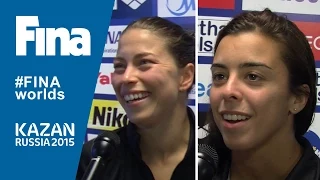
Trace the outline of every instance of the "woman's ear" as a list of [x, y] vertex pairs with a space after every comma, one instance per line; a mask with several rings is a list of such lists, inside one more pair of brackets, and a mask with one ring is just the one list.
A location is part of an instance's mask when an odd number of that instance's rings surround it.
[[298, 89], [299, 94], [294, 94], [291, 102], [290, 103], [290, 109], [289, 109], [292, 114], [296, 114], [300, 112], [305, 106], [308, 100], [310, 92], [310, 89], [308, 85], [306, 84], [302, 84]]
[[182, 91], [186, 91], [193, 85], [193, 81], [195, 77], [194, 78], [195, 72], [195, 68], [194, 64], [190, 63], [189, 62], [186, 66], [181, 69], [181, 74], [179, 90]]

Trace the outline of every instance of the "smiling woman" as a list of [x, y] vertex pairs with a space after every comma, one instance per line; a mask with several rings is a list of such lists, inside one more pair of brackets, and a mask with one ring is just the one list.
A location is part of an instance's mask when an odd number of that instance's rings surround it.
[[217, 148], [221, 161], [219, 171], [214, 179], [229, 180], [257, 179], [262, 180], [297, 180], [320, 180], [320, 161], [313, 151], [312, 146], [303, 136], [311, 125], [316, 101], [316, 78], [314, 58], [310, 46], [303, 33], [290, 21], [266, 9], [262, 11], [249, 11], [241, 14], [230, 21], [219, 33], [214, 50], [215, 56], [211, 69], [212, 75], [212, 86], [210, 91], [211, 117], [211, 139], [209, 143]]
[[[110, 161], [101, 175], [101, 179], [114, 180], [151, 180], [155, 179], [160, 180], [191, 180], [195, 179], [195, 120], [193, 111], [187, 106], [188, 94], [191, 89], [194, 82], [195, 64], [195, 44], [194, 35], [187, 32], [180, 26], [162, 18], [158, 17], [152, 17], [148, 18], [143, 18], [128, 25], [120, 37], [118, 51], [113, 63], [114, 65], [114, 70], [111, 81], [118, 100], [124, 109], [130, 121], [128, 126], [116, 130], [121, 142], [115, 158]], [[81, 156], [77, 177], [80, 179], [88, 165], [91, 158], [90, 152], [93, 140], [85, 144]]]

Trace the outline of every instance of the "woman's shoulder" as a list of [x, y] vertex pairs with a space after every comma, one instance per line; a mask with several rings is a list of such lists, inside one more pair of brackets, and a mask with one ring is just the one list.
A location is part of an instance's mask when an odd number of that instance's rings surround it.
[[313, 147], [309, 141], [305, 137], [301, 137], [297, 139], [303, 149], [303, 152], [301, 157], [299, 161], [291, 172], [287, 178], [287, 180], [293, 180], [297, 179], [302, 180], [320, 180], [320, 161], [319, 157], [315, 154]]

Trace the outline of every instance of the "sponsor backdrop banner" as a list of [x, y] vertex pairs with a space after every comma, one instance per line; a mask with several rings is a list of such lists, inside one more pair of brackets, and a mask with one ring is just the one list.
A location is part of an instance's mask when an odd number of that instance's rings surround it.
[[314, 54], [316, 63], [318, 80], [317, 85], [318, 96], [317, 100], [317, 104], [314, 121], [308, 132], [305, 135], [310, 141], [314, 147], [315, 153], [320, 157], [320, 127], [320, 78], [320, 10], [320, 0], [237, 0], [212, 1], [205, 0], [199, 0], [198, 3], [199, 8], [198, 13], [198, 61], [200, 70], [198, 78], [198, 98], [199, 124], [198, 128], [199, 138], [199, 144], [203, 141], [207, 135], [206, 130], [208, 129], [208, 125], [205, 121], [205, 116], [209, 106], [209, 92], [211, 85], [211, 78], [210, 66], [214, 57], [213, 50], [218, 32], [230, 21], [232, 17], [246, 10], [263, 10], [264, 8], [268, 8], [280, 14], [284, 14], [300, 28], [308, 40]]
[[[165, 18], [180, 25], [188, 31], [195, 31], [195, 11], [196, 5], [195, 0], [134, 0], [130, 1], [124, 0], [115, 0], [109, 29], [106, 38], [102, 61], [97, 79], [94, 97], [88, 119], [87, 130], [85, 141], [93, 139], [103, 130], [113, 130], [125, 126], [129, 121], [124, 110], [116, 99], [115, 93], [111, 83], [111, 74], [114, 70], [113, 65], [113, 59], [116, 55], [118, 46], [118, 42], [122, 32], [127, 26], [131, 22], [140, 18], [145, 17], [157, 16]], [[194, 110], [195, 104], [195, 90], [193, 89], [189, 95], [188, 105]]]
[[[75, 179], [79, 158], [85, 134], [94, 92], [98, 73], [114, 2], [110, 1], [101, 1], [97, 3], [79, 0], [59, 1], [19, 1], [2, 1], [1, 6], [2, 27], [1, 32], [2, 36], [1, 47], [2, 62], [0, 74], [2, 78], [1, 93], [1, 108], [2, 120], [0, 128], [0, 135], [3, 139], [1, 145], [3, 153], [0, 171], [2, 179], [29, 179], [40, 180]], [[114, 111], [117, 107], [117, 103], [110, 102], [106, 104], [114, 109], [109, 110]], [[100, 77], [108, 76], [107, 72], [101, 74]], [[95, 104], [101, 104], [98, 100]]]

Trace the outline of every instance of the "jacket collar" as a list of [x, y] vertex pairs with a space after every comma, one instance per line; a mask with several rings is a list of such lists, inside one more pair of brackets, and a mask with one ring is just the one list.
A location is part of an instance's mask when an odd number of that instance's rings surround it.
[[[296, 165], [293, 169], [289, 174], [285, 180], [320, 180], [320, 160], [313, 150], [312, 146], [308, 140], [304, 137], [297, 138], [297, 140], [303, 148], [303, 153], [300, 159]], [[231, 156], [229, 153], [229, 156], [225, 158], [225, 163], [221, 164], [221, 166], [219, 169], [219, 173], [217, 174], [217, 178], [213, 178], [216, 180], [226, 180], [229, 174], [229, 172], [231, 164]]]
[[300, 159], [296, 165], [287, 177], [286, 180], [294, 180], [298, 179], [302, 180], [306, 179], [315, 180], [319, 180], [320, 178], [320, 161], [318, 157], [315, 153], [312, 146], [308, 140], [304, 137], [300, 137], [302, 138], [297, 139], [300, 144], [303, 148], [303, 153]]

